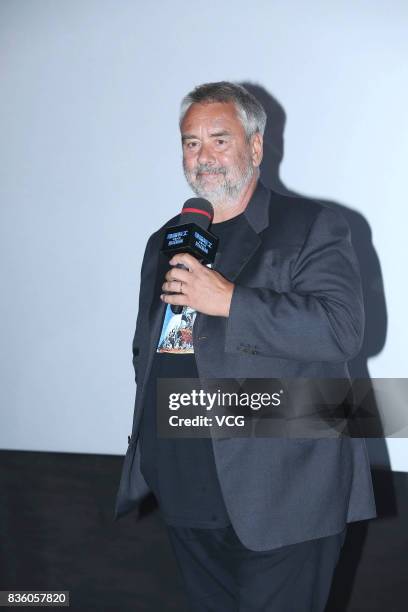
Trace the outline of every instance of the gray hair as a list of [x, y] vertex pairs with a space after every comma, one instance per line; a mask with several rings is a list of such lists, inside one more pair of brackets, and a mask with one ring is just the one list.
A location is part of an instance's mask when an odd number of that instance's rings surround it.
[[181, 103], [179, 123], [180, 127], [187, 111], [193, 103], [229, 102], [232, 101], [236, 107], [237, 113], [243, 125], [248, 140], [256, 133], [260, 133], [263, 137], [267, 118], [265, 110], [259, 101], [245, 87], [231, 82], [221, 81], [222, 82], [207, 83], [197, 86], [183, 98]]

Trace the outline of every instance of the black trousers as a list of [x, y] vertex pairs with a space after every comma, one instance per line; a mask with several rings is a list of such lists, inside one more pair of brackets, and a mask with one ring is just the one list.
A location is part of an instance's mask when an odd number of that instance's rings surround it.
[[340, 533], [326, 537], [302, 542], [263, 552], [249, 550], [243, 545], [231, 525], [225, 528], [207, 529], [185, 528], [167, 526], [168, 534], [185, 586], [192, 612], [323, 612], [326, 605], [334, 572], [344, 541], [347, 527]]

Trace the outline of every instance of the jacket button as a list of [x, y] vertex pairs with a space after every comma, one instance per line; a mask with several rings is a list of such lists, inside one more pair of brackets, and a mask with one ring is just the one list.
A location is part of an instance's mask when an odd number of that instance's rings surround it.
[[128, 444], [130, 444], [131, 436], [128, 435]]

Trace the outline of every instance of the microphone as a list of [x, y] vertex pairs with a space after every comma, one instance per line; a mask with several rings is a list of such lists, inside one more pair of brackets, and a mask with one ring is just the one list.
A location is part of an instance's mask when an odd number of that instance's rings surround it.
[[[214, 210], [212, 204], [207, 200], [203, 198], [190, 198], [184, 204], [180, 216], [178, 225], [168, 228], [164, 237], [163, 244], [161, 251], [170, 258], [178, 253], [189, 253], [202, 263], [207, 264], [214, 262], [218, 246], [219, 239], [209, 231], [214, 215]], [[184, 307], [180, 305], [171, 305], [171, 309], [174, 314], [180, 314]], [[184, 264], [176, 264], [178, 268], [188, 269]], [[168, 294], [177, 294], [177, 292], [168, 292]]]

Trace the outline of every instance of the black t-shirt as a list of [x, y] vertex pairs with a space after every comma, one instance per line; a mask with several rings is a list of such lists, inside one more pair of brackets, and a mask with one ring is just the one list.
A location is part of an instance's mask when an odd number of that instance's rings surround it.
[[[164, 520], [168, 524], [174, 526], [202, 528], [225, 527], [231, 523], [222, 495], [213, 454], [212, 440], [208, 438], [161, 438], [157, 437], [156, 416], [156, 378], [198, 378], [198, 374], [192, 341], [192, 329], [196, 312], [185, 308], [182, 315], [177, 318], [173, 317], [168, 306], [163, 321], [162, 331], [154, 358], [146, 389], [146, 408], [143, 412], [140, 428], [141, 460], [141, 471], [147, 483], [155, 495]], [[243, 213], [232, 219], [212, 225], [211, 232], [219, 238], [218, 253], [222, 253], [228, 246], [228, 238], [234, 233], [243, 231], [247, 223]]]

